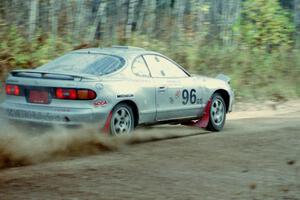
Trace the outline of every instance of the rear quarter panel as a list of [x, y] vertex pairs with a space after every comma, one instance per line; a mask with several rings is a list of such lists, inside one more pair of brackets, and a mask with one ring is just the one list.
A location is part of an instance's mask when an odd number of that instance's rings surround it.
[[100, 96], [108, 98], [110, 105], [111, 109], [119, 103], [126, 101], [130, 101], [136, 104], [139, 114], [139, 123], [146, 123], [153, 122], [155, 118], [156, 113], [155, 90], [151, 79], [139, 78], [122, 78], [124, 79], [116, 78], [111, 78], [103, 81], [104, 89], [103, 87], [103, 92]]

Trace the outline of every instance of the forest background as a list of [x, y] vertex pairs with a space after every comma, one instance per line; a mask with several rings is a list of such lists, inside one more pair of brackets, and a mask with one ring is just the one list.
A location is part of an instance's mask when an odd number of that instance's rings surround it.
[[170, 57], [193, 73], [212, 76], [222, 73], [229, 75], [232, 79], [232, 85], [235, 91], [237, 100], [267, 100], [282, 101], [300, 97], [300, 0], [0, 0], [0, 77], [3, 82], [10, 70], [18, 68], [33, 68], [45, 63], [62, 54], [74, 49], [93, 47], [104, 47], [114, 45], [125, 45], [136, 46], [160, 52]]

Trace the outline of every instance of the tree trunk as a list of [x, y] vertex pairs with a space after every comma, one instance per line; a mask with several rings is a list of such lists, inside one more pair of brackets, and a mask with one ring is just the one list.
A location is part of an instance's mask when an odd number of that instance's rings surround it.
[[76, 3], [76, 9], [74, 26], [73, 37], [73, 41], [77, 41], [76, 42], [75, 44], [79, 42], [77, 42], [80, 38], [80, 28], [82, 20], [81, 18], [83, 5], [84, 1], [80, 0], [77, 0]]
[[33, 40], [32, 39], [35, 33], [36, 25], [37, 16], [38, 10], [38, 0], [31, 0], [30, 5], [29, 23], [29, 30], [28, 32], [29, 40]]
[[139, 33], [142, 33], [142, 28], [144, 23], [144, 19], [147, 7], [146, 0], [141, 0], [141, 5], [139, 11], [137, 22], [137, 26], [136, 28]]
[[155, 13], [156, 7], [156, 0], [147, 0], [148, 5], [147, 6], [149, 9], [148, 8], [149, 14], [147, 26], [147, 33], [149, 37], [154, 36], [155, 36], [154, 32], [155, 28], [155, 23], [156, 17]]
[[72, 1], [68, 0], [65, 2], [66, 16], [66, 30], [67, 34], [74, 37], [73, 33], [74, 31], [74, 23], [73, 16], [74, 18], [73, 6]]
[[172, 31], [173, 37], [171, 38], [175, 41], [176, 41], [181, 38], [182, 34], [184, 30], [184, 19], [185, 3], [186, 3], [185, 0], [176, 0], [175, 3], [175, 5], [173, 11], [173, 15], [175, 18], [175, 26], [173, 26], [174, 30]]
[[300, 48], [300, 0], [294, 0], [294, 22], [296, 30], [295, 31], [295, 44], [296, 48]]
[[58, 11], [60, 7], [60, 1], [51, 0], [50, 2], [51, 12], [50, 10], [51, 26], [51, 34], [54, 40], [55, 40], [57, 35], [58, 29]]
[[91, 27], [88, 39], [89, 42], [92, 42], [95, 38], [95, 37], [97, 30], [97, 29], [99, 25], [100, 29], [103, 29], [102, 25], [103, 25], [106, 20], [105, 10], [106, 8], [107, 3], [106, 0], [101, 0], [101, 1], [98, 7], [95, 19], [94, 20]]
[[125, 38], [128, 39], [131, 37], [132, 27], [134, 20], [134, 10], [136, 2], [136, 0], [129, 0], [128, 9], [127, 22], [125, 32]]

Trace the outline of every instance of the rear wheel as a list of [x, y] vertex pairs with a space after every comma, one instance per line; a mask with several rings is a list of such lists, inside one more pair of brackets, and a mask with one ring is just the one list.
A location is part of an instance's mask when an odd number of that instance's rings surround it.
[[126, 104], [120, 103], [122, 104], [119, 104], [113, 109], [110, 126], [110, 134], [114, 136], [116, 135], [127, 134], [131, 133], [133, 131], [134, 125], [134, 118], [133, 113], [131, 107]]
[[222, 130], [225, 123], [226, 117], [226, 106], [224, 100], [220, 94], [217, 93], [213, 95], [210, 109], [210, 115], [209, 122], [206, 128], [207, 130], [214, 131], [220, 131]]

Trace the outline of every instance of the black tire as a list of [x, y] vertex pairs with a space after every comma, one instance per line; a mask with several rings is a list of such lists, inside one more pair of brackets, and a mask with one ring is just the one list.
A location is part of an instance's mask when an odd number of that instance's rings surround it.
[[211, 102], [209, 122], [206, 128], [207, 130], [217, 132], [222, 130], [224, 126], [226, 119], [226, 105], [221, 95], [217, 93], [215, 93], [212, 97]]
[[129, 105], [122, 103], [120, 103], [114, 107], [110, 121], [110, 135], [114, 136], [118, 135], [127, 134], [133, 133], [132, 132], [134, 128], [134, 117], [132, 109]]

